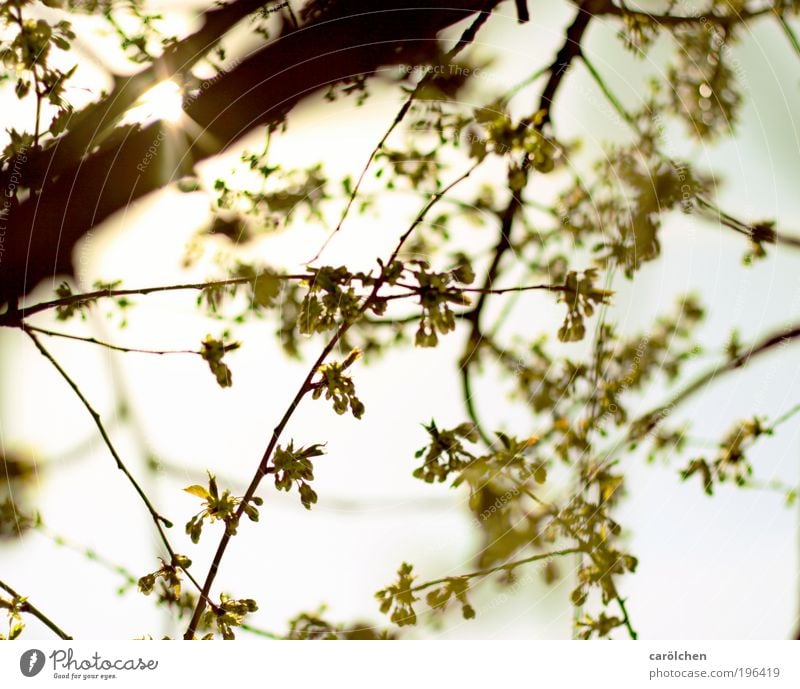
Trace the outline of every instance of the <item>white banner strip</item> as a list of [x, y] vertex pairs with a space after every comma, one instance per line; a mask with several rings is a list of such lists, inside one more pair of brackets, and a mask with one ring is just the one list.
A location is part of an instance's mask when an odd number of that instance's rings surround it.
[[226, 686], [258, 686], [327, 687], [407, 689], [411, 686], [471, 687], [571, 687], [582, 686], [623, 688], [652, 686], [713, 687], [800, 687], [800, 645], [796, 642], [689, 642], [675, 641], [641, 642], [474, 641], [388, 642], [286, 642], [252, 641], [187, 643], [164, 641], [30, 643], [23, 641], [0, 644], [0, 687], [38, 687], [99, 684], [116, 687], [177, 686], [214, 686], [218, 681]]

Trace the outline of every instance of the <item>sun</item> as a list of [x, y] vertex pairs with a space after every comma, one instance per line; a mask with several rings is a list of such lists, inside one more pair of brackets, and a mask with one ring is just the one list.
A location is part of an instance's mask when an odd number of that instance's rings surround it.
[[183, 118], [183, 93], [179, 85], [174, 80], [166, 80], [149, 89], [126, 114], [125, 121], [130, 122], [145, 123], [157, 120], [175, 124]]

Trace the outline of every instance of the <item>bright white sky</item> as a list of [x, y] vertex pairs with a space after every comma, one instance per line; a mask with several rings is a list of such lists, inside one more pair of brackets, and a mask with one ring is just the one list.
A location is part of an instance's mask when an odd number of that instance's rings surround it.
[[[456, 366], [464, 335], [459, 329], [434, 350], [397, 351], [376, 364], [355, 368], [359, 393], [368, 410], [362, 421], [334, 415], [326, 403], [306, 401], [286, 432], [300, 444], [328, 440], [328, 455], [317, 462], [319, 505], [308, 514], [295, 495], [278, 494], [265, 483], [261, 523], [244, 525], [225, 559], [218, 584], [238, 597], [256, 597], [261, 607], [252, 623], [281, 632], [292, 615], [327, 602], [331, 619], [381, 621], [372, 593], [392, 581], [398, 564], [407, 559], [425, 579], [471, 570], [475, 543], [462, 493], [412, 479], [413, 453], [426, 442], [420, 423], [434, 417], [444, 427], [464, 420]], [[640, 456], [625, 458], [629, 492], [618, 513], [641, 567], [622, 587], [634, 622], [643, 638], [785, 638], [797, 623], [798, 516], [777, 493], [723, 489], [710, 500], [695, 481], [682, 485], [676, 474], [683, 462], [649, 467]], [[241, 485], [249, 479], [274, 425], [305, 374], [306, 366], [285, 361], [276, 345], [271, 324], [253, 323], [235, 331], [244, 348], [230, 357], [234, 388], [220, 391], [200, 359], [108, 354], [80, 343], [46, 342], [111, 426], [121, 454], [151, 488], [155, 503], [176, 522], [174, 538], [203, 573], [219, 529], [209, 528], [200, 548], [183, 544], [181, 526], [197, 508], [197, 499], [179, 491], [207, 467]], [[718, 349], [736, 325], [746, 341], [795, 319], [800, 301], [799, 256], [781, 250], [751, 269], [740, 265], [745, 243], [730, 232], [677, 215], [664, 226], [662, 259], [642, 269], [634, 285], [618, 279], [612, 315], [628, 333], [640, 330], [673, 305], [676, 295], [695, 290], [711, 311], [700, 338], [710, 352]], [[686, 140], [679, 128], [667, 132], [671, 152], [724, 172], [719, 205], [753, 220], [778, 217], [784, 230], [800, 234], [800, 206], [795, 177], [800, 158], [794, 113], [800, 112], [796, 57], [777, 28], [760, 27], [745, 46], [732, 49], [746, 78], [748, 103], [738, 138], [709, 151]], [[0, 550], [1, 573], [77, 637], [120, 638], [175, 632], [139, 593], [116, 598], [118, 578], [36, 533]], [[157, 568], [150, 521], [98, 438], [82, 458], [43, 471], [33, 499], [52, 530], [92, 548], [140, 575]], [[88, 261], [81, 281], [122, 278], [127, 286], [174, 283], [185, 243], [205, 219], [206, 199], [168, 191], [143, 201], [104, 227], [86, 247]], [[2, 332], [0, 442], [5, 450], [27, 448], [43, 458], [54, 457], [96, 435], [83, 408], [21, 333]], [[399, 105], [397, 92], [378, 89], [359, 111], [348, 101], [294, 111], [289, 132], [275, 141], [275, 156], [296, 166], [322, 159], [332, 179], [357, 172]], [[756, 413], [774, 418], [798, 403], [800, 349], [791, 346], [714, 385], [682, 408], [677, 418], [692, 418], [694, 435], [718, 440], [734, 420]], [[546, 587], [532, 569], [519, 593], [508, 597], [489, 583], [477, 599], [478, 619], [467, 623], [452, 615], [429, 637], [560, 638], [571, 635], [570, 576], [559, 587]], [[193, 293], [138, 298], [125, 332], [101, 316], [73, 330], [135, 347], [193, 348], [207, 332], [218, 333], [222, 326], [196, 315]], [[552, 54], [571, 11], [565, 3], [538, 9], [535, 25], [518, 31], [511, 13], [495, 20], [480, 37], [475, 54], [499, 56], [486, 77], [498, 91], [544, 63]], [[622, 134], [590, 78], [578, 68], [571, 76], [555, 117], [561, 136], [584, 135], [588, 151]], [[396, 241], [395, 219], [417, 207], [393, 201], [380, 220], [353, 217], [323, 256], [330, 263], [374, 260]], [[615, 43], [613, 27], [598, 21], [588, 40], [588, 53], [629, 105], [635, 105], [647, 63], [637, 64]], [[750, 452], [759, 479], [797, 483], [800, 469], [797, 420]], [[157, 481], [146, 472], [137, 434], [113, 420], [115, 387], [129, 393], [145, 443], [157, 456], [187, 467], [187, 476]], [[488, 378], [478, 385], [480, 414], [521, 434], [536, 431], [525, 413], [505, 402], [509, 383]], [[263, 254], [288, 267], [312, 256], [326, 234], [301, 228], [263, 241]], [[546, 297], [521, 297], [509, 322], [509, 329], [555, 331], [561, 312]], [[665, 388], [654, 387], [640, 410], [664, 400]], [[493, 238], [473, 229], [475, 246], [489, 245]], [[229, 168], [229, 160], [209, 165], [209, 173]], [[32, 623], [28, 633], [47, 635]]]

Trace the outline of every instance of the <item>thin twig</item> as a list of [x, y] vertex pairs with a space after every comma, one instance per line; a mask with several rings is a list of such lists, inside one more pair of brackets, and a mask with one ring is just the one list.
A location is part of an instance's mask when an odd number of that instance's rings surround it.
[[75, 393], [89, 413], [98, 429], [103, 440], [115, 461], [118, 469], [126, 476], [145, 505], [161, 535], [163, 543], [172, 556], [171, 547], [162, 528], [162, 524], [168, 528], [172, 527], [172, 522], [160, 515], [156, 510], [136, 480], [125, 465], [106, 431], [99, 414], [91, 405], [79, 387], [58, 362], [42, 344], [38, 338], [28, 326], [24, 325], [23, 330], [31, 339], [40, 352], [54, 367]]
[[725, 212], [702, 195], [697, 195], [696, 198], [700, 206], [710, 212], [712, 217], [717, 220], [723, 225], [747, 237], [753, 241], [788, 246], [795, 248], [800, 248], [800, 237], [793, 236], [778, 232], [770, 226], [764, 226], [760, 227], [746, 223]]
[[[179, 567], [175, 552], [167, 537], [163, 527], [172, 528], [172, 522], [159, 514], [144, 491], [128, 469], [118, 453], [109, 436], [98, 412], [93, 408], [76, 383], [43, 345], [38, 338], [27, 325], [23, 325], [23, 330], [31, 339], [39, 351], [53, 366], [72, 389], [92, 418], [105, 444], [115, 461], [117, 466], [127, 478], [147, 509], [154, 523], [166, 550], [170, 557], [170, 563]], [[191, 582], [201, 591], [200, 585], [189, 571], [181, 567]]]
[[[476, 426], [483, 441], [491, 448], [493, 443], [480, 425], [474, 403], [471, 397], [471, 385], [469, 368], [474, 362], [484, 336], [479, 323], [489, 295], [510, 292], [521, 292], [527, 289], [546, 289], [561, 291], [551, 286], [532, 286], [525, 288], [494, 289], [492, 286], [498, 276], [503, 257], [512, 247], [511, 234], [517, 214], [523, 207], [522, 192], [511, 191], [511, 197], [506, 207], [498, 216], [500, 220], [499, 236], [481, 287], [470, 290], [480, 295], [475, 306], [463, 316], [470, 324], [470, 329], [461, 359], [461, 372], [462, 394], [467, 413]], [[585, 11], [581, 2], [577, 14], [567, 30], [564, 41], [551, 64], [544, 70], [537, 71], [531, 79], [537, 78], [546, 72], [550, 74], [540, 96], [537, 110], [545, 113], [541, 119], [528, 118], [525, 122], [532, 125], [535, 130], [541, 132], [549, 122], [553, 100], [563, 81], [571, 63], [581, 52], [581, 42], [591, 19], [591, 14]], [[520, 168], [527, 184], [530, 171], [530, 158], [526, 155]]]
[[[81, 294], [71, 295], [54, 300], [40, 303], [19, 309], [19, 315], [24, 318], [46, 310], [88, 302], [103, 298], [114, 298], [122, 296], [141, 295], [147, 295], [152, 293], [191, 290], [202, 290], [254, 282], [258, 280], [260, 276], [254, 277], [244, 277], [213, 281], [167, 285], [140, 288], [118, 289], [103, 289]], [[310, 274], [288, 275], [275, 274], [269, 276], [284, 280], [311, 280], [314, 276]], [[3, 319], [0, 315], [0, 325], [4, 324]]]
[[46, 615], [2, 580], [0, 580], [0, 587], [10, 595], [17, 601], [22, 601], [18, 608], [21, 612], [25, 612], [30, 614], [37, 618], [63, 640], [72, 640], [73, 637], [67, 634]]
[[618, 98], [609, 87], [593, 64], [583, 52], [581, 55], [581, 61], [595, 82], [618, 114], [637, 134], [641, 133], [633, 117], [624, 107]]
[[[88, 337], [53, 331], [28, 325], [26, 329], [52, 337], [56, 337], [94, 344], [110, 350], [131, 353], [138, 353], [158, 355], [179, 354], [188, 354], [201, 355], [201, 352], [194, 350], [155, 350], [124, 347], [99, 340], [93, 337]], [[229, 344], [226, 349], [232, 347]]]
[[551, 66], [546, 65], [522, 80], [507, 91], [500, 100], [500, 104], [507, 104], [515, 95], [528, 86], [533, 83], [544, 75], [551, 71]]
[[493, 567], [464, 574], [446, 577], [426, 582], [410, 588], [409, 591], [416, 592], [457, 579], [470, 579], [478, 577], [484, 577], [500, 571], [510, 571], [525, 564], [561, 556], [573, 554], [581, 551], [577, 548], [571, 548], [539, 554], [530, 557], [510, 562]]
[[[336, 226], [330, 233], [316, 253], [306, 264], [310, 264], [316, 261], [342, 227], [356, 199], [363, 182], [375, 158], [393, 132], [401, 123], [409, 111], [415, 99], [425, 86], [436, 78], [436, 73], [432, 70], [427, 72], [419, 81], [406, 99], [392, 122], [379, 141], [370, 153], [353, 188], [350, 193], [344, 209]], [[473, 41], [477, 32], [486, 21], [498, 0], [487, 0], [484, 9], [478, 11], [478, 15], [472, 23], [463, 33], [456, 44], [445, 56], [445, 60], [451, 60], [468, 45]]]
[[[376, 280], [370, 293], [363, 301], [354, 318], [342, 322], [316, 359], [282, 417], [273, 430], [267, 446], [260, 460], [255, 473], [232, 519], [238, 522], [244, 514], [244, 510], [251, 502], [262, 480], [270, 471], [269, 463], [279, 440], [286, 426], [307, 393], [314, 388], [313, 379], [320, 367], [350, 328], [373, 304], [386, 281], [386, 273], [397, 258], [404, 244], [413, 231], [424, 219], [435, 203], [458, 184], [470, 176], [479, 163], [475, 163], [452, 182], [434, 195], [418, 214], [410, 226], [401, 236], [388, 260], [382, 264], [381, 273]], [[185, 639], [193, 639], [208, 600], [210, 591], [231, 538], [227, 530], [223, 534], [216, 550], [191, 619], [184, 636]]]
[[[547, 510], [554, 520], [562, 526], [578, 544], [577, 554], [582, 555], [586, 553], [599, 569], [601, 565], [594, 555], [593, 550], [583, 541], [570, 524], [559, 516], [559, 510], [554, 506], [542, 500], [527, 488], [524, 483], [512, 478], [519, 490]], [[631, 639], [636, 640], [638, 635], [631, 623], [624, 600], [619, 594], [608, 567], [601, 576], [608, 576], [614, 598], [619, 605], [623, 616], [623, 622]], [[576, 493], [570, 501], [571, 504], [580, 493]], [[607, 539], [607, 535], [600, 541], [604, 543]]]
[[[631, 639], [636, 640], [638, 639], [638, 635], [631, 623], [626, 606], [625, 601], [618, 593], [614, 594], [623, 615], [623, 623], [627, 630]], [[616, 586], [615, 591], [616, 593]]]
[[542, 284], [536, 285], [527, 285], [512, 287], [492, 289], [490, 288], [460, 288], [456, 291], [460, 293], [474, 293], [490, 295], [500, 295], [515, 292], [538, 291], [545, 291], [571, 293], [575, 291], [564, 285]]

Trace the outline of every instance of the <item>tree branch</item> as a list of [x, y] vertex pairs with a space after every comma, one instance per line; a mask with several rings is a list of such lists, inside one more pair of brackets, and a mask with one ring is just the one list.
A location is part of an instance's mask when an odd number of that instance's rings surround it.
[[179, 560], [167, 537], [163, 527], [172, 528], [172, 522], [159, 514], [148, 497], [122, 460], [111, 440], [102, 422], [100, 415], [94, 409], [77, 385], [45, 347], [27, 325], [23, 324], [22, 329], [31, 339], [40, 352], [54, 367], [75, 393], [92, 418], [105, 444], [115, 461], [118, 469], [126, 476], [148, 511], [155, 525], [161, 540], [170, 558], [170, 564], [183, 570], [189, 580], [201, 591], [201, 587], [192, 574], [180, 564]]
[[[0, 304], [14, 301], [49, 276], [73, 273], [72, 252], [76, 243], [86, 232], [133, 201], [193, 171], [195, 164], [229, 147], [258, 126], [277, 126], [298, 102], [317, 91], [348, 78], [373, 74], [381, 67], [404, 63], [423, 64], [437, 56], [437, 33], [485, 7], [485, 0], [449, 0], [434, 7], [409, 7], [406, 0], [355, 0], [329, 3], [298, 29], [288, 28], [279, 37], [185, 100], [184, 114], [198, 126], [192, 129], [201, 133], [192, 138], [160, 121], [145, 127], [117, 128], [101, 147], [85, 155], [83, 143], [70, 152], [60, 174], [37, 179], [32, 170], [21, 175], [23, 184], [34, 189], [29, 198], [10, 209], [0, 283]], [[59, 150], [59, 141], [50, 150]]]
[[[512, 479], [518, 488], [535, 502], [545, 508], [552, 517], [578, 544], [576, 551], [579, 556], [587, 555], [599, 569], [601, 565], [591, 548], [583, 541], [570, 524], [559, 516], [559, 510], [553, 505], [542, 500], [527, 488], [525, 484], [516, 479]], [[623, 617], [623, 624], [632, 640], [638, 639], [638, 635], [631, 622], [625, 603], [618, 591], [615, 583], [607, 568], [604, 572], [603, 576], [609, 575], [609, 579], [614, 598], [617, 602]], [[608, 536], [603, 538], [603, 542], [607, 540]], [[574, 501], [574, 496], [570, 502]]]
[[[55, 337], [94, 344], [107, 349], [127, 353], [140, 353], [157, 355], [180, 354], [186, 354], [201, 355], [201, 352], [194, 350], [156, 350], [124, 347], [105, 342], [92, 337], [79, 336], [27, 325], [27, 330], [52, 337]], [[228, 345], [223, 348], [228, 349], [232, 346]]]
[[45, 347], [41, 343], [30, 327], [23, 325], [22, 329], [31, 339], [40, 352], [54, 367], [75, 393], [92, 418], [105, 444], [116, 463], [118, 469], [122, 471], [132, 485], [146, 507], [158, 530], [166, 549], [172, 557], [174, 553], [162, 528], [162, 524], [168, 528], [172, 527], [172, 523], [158, 513], [141, 487], [123, 462], [106, 431], [99, 414], [91, 405], [78, 386]]
[[[355, 323], [374, 303], [380, 290], [386, 281], [386, 273], [395, 261], [407, 239], [436, 203], [458, 184], [469, 176], [480, 163], [475, 163], [464, 173], [434, 195], [418, 214], [410, 226], [401, 236], [388, 260], [381, 264], [381, 271], [369, 295], [365, 298], [353, 319], [345, 320], [340, 324], [311, 367], [304, 380], [278, 423], [275, 427], [255, 473], [233, 517], [236, 522], [244, 515], [244, 509], [254, 497], [262, 479], [270, 472], [269, 463], [279, 440], [287, 424], [307, 393], [313, 389], [312, 380], [321, 366], [342, 338]], [[223, 557], [232, 536], [226, 530], [221, 538], [202, 588], [201, 593], [184, 637], [188, 640], [194, 637]]]
[[660, 14], [640, 11], [614, 5], [610, 0], [606, 0], [595, 12], [599, 15], [607, 15], [622, 18], [627, 16], [634, 17], [650, 21], [662, 27], [674, 27], [708, 22], [727, 27], [733, 24], [746, 22], [773, 12], [773, 8], [768, 6], [752, 11], [735, 12], [731, 14], [721, 15], [713, 12], [688, 15]]
[[[193, 290], [203, 290], [221, 287], [245, 284], [256, 282], [260, 276], [252, 277], [251, 276], [214, 281], [135, 288], [113, 289], [114, 288], [101, 289], [90, 292], [71, 295], [57, 299], [21, 307], [0, 315], [0, 326], [19, 327], [22, 319], [27, 318], [41, 312], [55, 308], [81, 304], [95, 301], [101, 298], [112, 298], [136, 295], [146, 295], [162, 292]], [[303, 274], [289, 275], [273, 274], [274, 278], [286, 280], [308, 280], [313, 279], [313, 274]]]
[[[320, 248], [308, 264], [315, 262], [333, 238], [341, 229], [357, 196], [368, 171], [376, 156], [383, 147], [390, 136], [403, 120], [410, 109], [416, 97], [437, 76], [435, 72], [429, 70], [418, 82], [379, 141], [370, 153], [348, 198], [338, 223], [325, 240]], [[488, 19], [498, 0], [486, 0], [484, 8], [480, 10], [477, 17], [463, 33], [455, 45], [445, 56], [446, 61], [452, 60], [468, 45], [473, 41], [479, 30]]]
[[268, 0], [235, 0], [226, 4], [215, 7], [204, 13], [201, 28], [185, 38], [166, 48], [164, 54], [156, 59], [146, 68], [132, 76], [115, 79], [114, 87], [108, 95], [72, 116], [66, 133], [45, 149], [33, 149], [27, 153], [22, 175], [31, 188], [38, 189], [46, 177], [55, 177], [69, 169], [86, 154], [104, 141], [126, 111], [149, 89], [158, 83], [176, 76], [184, 76], [240, 21], [268, 3]]
[[623, 443], [640, 439], [649, 433], [669, 415], [675, 407], [724, 374], [732, 372], [743, 367], [754, 359], [776, 348], [786, 346], [796, 339], [800, 337], [800, 323], [787, 329], [768, 336], [747, 348], [744, 352], [709, 370], [697, 377], [666, 402], [637, 418], [630, 426], [630, 431]]
[[[749, 224], [739, 220], [722, 210], [702, 195], [697, 195], [695, 198], [701, 210], [705, 211], [706, 217], [713, 217], [723, 225], [747, 237], [753, 242], [784, 245], [794, 248], [800, 248], [800, 237], [784, 234], [775, 230], [772, 225], [767, 223]], [[642, 132], [635, 119], [624, 107], [621, 102], [611, 90], [596, 68], [586, 55], [581, 54], [581, 60], [591, 76], [611, 105], [620, 116], [638, 136], [642, 137]], [[682, 168], [680, 164], [656, 148], [655, 153], [669, 165], [676, 169]]]
[[22, 601], [18, 608], [21, 612], [25, 612], [31, 614], [43, 623], [59, 637], [63, 640], [72, 640], [72, 637], [65, 632], [48, 617], [35, 606], [0, 579], [0, 587], [10, 595], [17, 601]]
[[489, 568], [472, 572], [465, 574], [446, 577], [426, 582], [410, 588], [409, 592], [417, 592], [438, 585], [446, 583], [454, 579], [470, 579], [480, 577], [484, 577], [500, 571], [511, 571], [520, 566], [534, 562], [577, 553], [582, 552], [581, 548], [571, 548], [543, 553]]
[[[464, 351], [460, 360], [462, 388], [466, 409], [472, 420], [476, 421], [478, 415], [472, 400], [468, 396], [470, 388], [469, 372], [464, 371], [471, 365], [483, 339], [480, 323], [481, 315], [486, 304], [488, 295], [499, 292], [491, 287], [498, 276], [502, 260], [507, 251], [512, 247], [511, 234], [516, 216], [524, 204], [521, 190], [518, 194], [511, 190], [511, 197], [506, 207], [500, 215], [499, 237], [481, 287], [476, 290], [480, 295], [474, 308], [465, 314], [465, 318], [471, 325]], [[566, 30], [565, 39], [548, 69], [549, 76], [540, 96], [538, 110], [545, 112], [545, 116], [536, 122], [532, 117], [527, 119], [537, 131], [541, 131], [549, 123], [554, 99], [570, 66], [576, 57], [582, 55], [581, 43], [592, 17], [595, 0], [587, 0], [578, 4], [578, 11], [572, 22]], [[526, 156], [521, 166], [521, 170], [527, 183], [530, 171], [530, 159]]]

